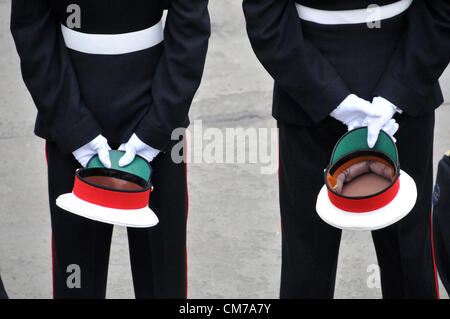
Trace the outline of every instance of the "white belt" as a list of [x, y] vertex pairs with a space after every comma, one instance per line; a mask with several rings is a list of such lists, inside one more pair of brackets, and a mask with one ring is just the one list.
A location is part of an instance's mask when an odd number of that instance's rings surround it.
[[391, 18], [407, 10], [411, 4], [413, 0], [401, 0], [394, 3], [382, 6], [369, 7], [364, 9], [342, 10], [321, 10], [308, 7], [296, 3], [296, 6], [299, 17], [304, 20], [320, 24], [330, 25], [345, 24], [356, 24], [365, 23]]
[[65, 43], [67, 47], [76, 51], [92, 54], [99, 54], [110, 55], [130, 53], [150, 48], [158, 44], [163, 41], [163, 23], [161, 21], [151, 27], [140, 31], [118, 34], [91, 34], [79, 32], [61, 25], [62, 33]]

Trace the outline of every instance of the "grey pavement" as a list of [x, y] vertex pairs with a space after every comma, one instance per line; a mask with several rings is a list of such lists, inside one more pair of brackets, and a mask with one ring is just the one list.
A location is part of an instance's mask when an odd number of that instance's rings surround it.
[[[189, 282], [189, 298], [277, 298], [280, 275], [280, 227], [277, 174], [262, 175], [258, 164], [188, 164], [189, 197], [188, 246]], [[51, 298], [51, 234], [48, 207], [44, 142], [33, 135], [33, 124], [36, 112], [31, 99], [21, 79], [19, 63], [9, 30], [10, 0], [0, 0], [0, 202], [0, 270], [6, 287], [11, 298]], [[250, 127], [271, 128], [277, 126], [271, 115], [271, 97], [272, 81], [253, 55], [246, 35], [240, 1], [230, 0], [213, 0], [209, 3], [212, 22], [212, 35], [203, 82], [192, 106], [190, 114], [192, 120], [202, 120], [204, 128]], [[342, 238], [337, 275], [336, 298], [381, 298], [380, 288], [370, 285], [373, 272], [370, 266], [377, 263], [370, 233], [345, 231]], [[134, 298], [125, 228], [116, 227], [113, 236], [107, 294], [107, 298]], [[447, 102], [437, 112], [434, 166], [450, 146], [450, 68], [441, 79]], [[441, 296], [446, 296], [441, 284]]]

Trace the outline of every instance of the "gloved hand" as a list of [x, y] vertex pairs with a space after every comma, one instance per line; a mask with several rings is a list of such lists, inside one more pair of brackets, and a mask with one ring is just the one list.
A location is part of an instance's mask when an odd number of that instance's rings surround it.
[[74, 151], [73, 155], [82, 166], [85, 167], [90, 159], [98, 153], [99, 159], [105, 167], [110, 168], [111, 166], [111, 162], [109, 156], [109, 150], [111, 150], [105, 137], [101, 135], [99, 135], [88, 143]]
[[341, 102], [337, 108], [330, 113], [330, 116], [340, 121], [346, 125], [349, 131], [353, 129], [358, 127], [363, 126], [363, 122], [368, 116], [375, 117], [381, 116], [381, 113], [374, 108], [369, 101], [360, 98], [354, 94], [350, 94]]
[[[364, 125], [368, 127], [368, 132], [367, 143], [370, 148], [373, 148], [377, 141], [378, 140], [379, 132], [382, 129], [388, 124], [396, 112], [402, 113], [397, 107], [387, 100], [381, 97], [375, 97], [372, 102], [372, 107], [378, 111], [380, 115], [368, 115], [364, 121]], [[394, 135], [388, 133], [390, 136]], [[397, 131], [398, 127], [397, 128], [394, 133]]]
[[155, 149], [141, 141], [138, 136], [134, 133], [130, 138], [127, 143], [120, 145], [119, 150], [126, 152], [119, 161], [119, 166], [123, 167], [129, 165], [134, 159], [137, 154], [144, 158], [149, 162], [150, 162], [157, 156], [160, 151]]

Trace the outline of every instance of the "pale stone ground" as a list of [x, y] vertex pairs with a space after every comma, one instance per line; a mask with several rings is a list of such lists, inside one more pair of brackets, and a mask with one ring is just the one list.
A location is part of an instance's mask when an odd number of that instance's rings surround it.
[[[280, 225], [278, 207], [277, 174], [261, 175], [259, 164], [189, 164], [190, 215], [188, 227], [189, 271], [189, 295], [193, 298], [277, 298], [280, 268]], [[46, 189], [46, 170], [43, 141], [35, 137], [32, 132], [35, 113], [31, 99], [21, 80], [18, 61], [9, 31], [10, 1], [0, 0], [0, 150], [0, 200], [2, 204], [0, 230], [0, 267], [5, 285], [12, 298], [51, 298], [51, 278], [50, 227]], [[192, 120], [203, 120], [203, 127], [244, 127], [270, 128], [276, 126], [270, 111], [272, 81], [254, 57], [246, 37], [240, 1], [224, 0], [212, 0], [210, 6], [213, 31], [204, 79], [191, 111]], [[367, 287], [368, 266], [376, 263], [373, 245], [368, 232], [344, 232], [338, 268], [336, 291], [336, 298], [380, 298], [380, 289]], [[116, 228], [114, 232], [108, 288], [108, 298], [133, 298], [125, 228]], [[435, 164], [450, 145], [450, 106], [445, 104], [437, 113]], [[447, 104], [450, 102], [450, 70], [441, 77]], [[441, 286], [441, 295], [446, 295]]]

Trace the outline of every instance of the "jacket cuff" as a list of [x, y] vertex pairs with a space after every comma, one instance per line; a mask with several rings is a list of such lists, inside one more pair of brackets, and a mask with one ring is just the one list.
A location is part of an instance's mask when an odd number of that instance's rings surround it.
[[101, 130], [96, 121], [92, 117], [88, 117], [79, 122], [74, 126], [68, 129], [64, 128], [60, 129], [63, 133], [52, 138], [62, 152], [66, 154], [72, 153], [74, 151], [91, 141], [100, 134], [101, 134]]
[[379, 96], [384, 98], [393, 104], [398, 108], [403, 111], [407, 114], [411, 116], [417, 116], [421, 114], [422, 106], [426, 104], [422, 96], [421, 96], [400, 82], [395, 79], [390, 75], [385, 75], [382, 80], [377, 86], [373, 92], [372, 96]]
[[166, 152], [169, 148], [171, 140], [171, 132], [168, 132], [156, 126], [156, 125], [153, 121], [149, 120], [148, 121], [146, 116], [139, 124], [135, 132], [136, 135], [146, 144], [150, 146], [155, 149], [159, 150], [162, 152]]
[[305, 97], [302, 98], [306, 101], [302, 104], [306, 105], [309, 115], [316, 125], [329, 116], [330, 113], [339, 106], [339, 105], [347, 96], [351, 94], [350, 90], [346, 86], [341, 79], [337, 79], [329, 84], [323, 91], [312, 94], [305, 99]]

